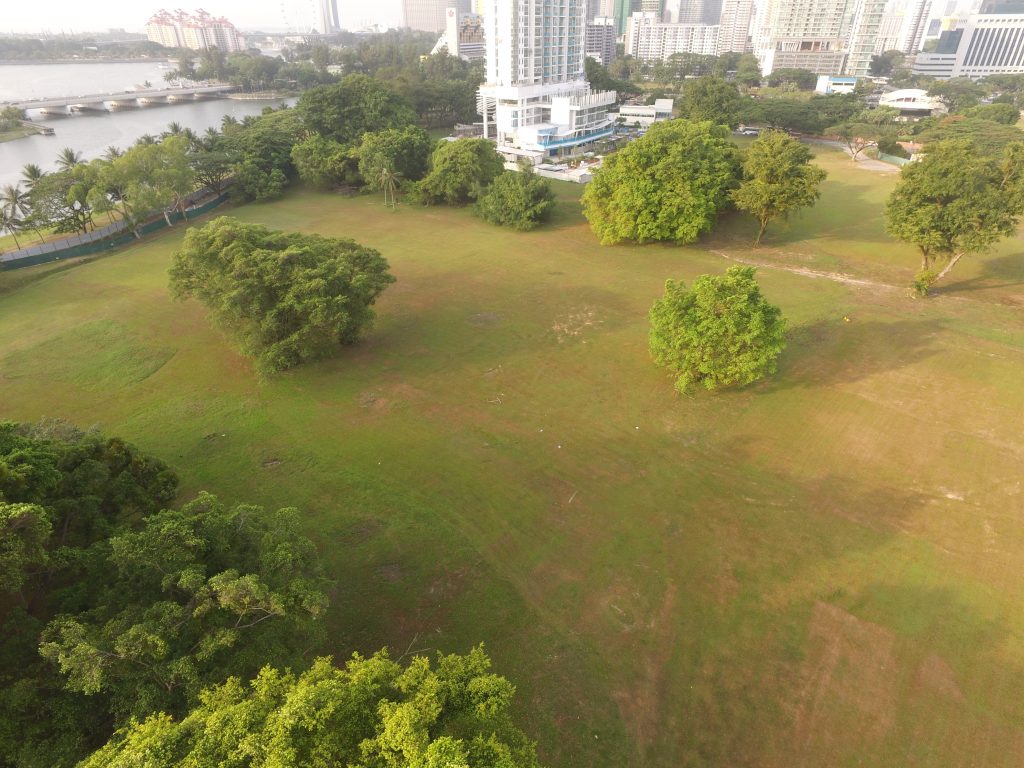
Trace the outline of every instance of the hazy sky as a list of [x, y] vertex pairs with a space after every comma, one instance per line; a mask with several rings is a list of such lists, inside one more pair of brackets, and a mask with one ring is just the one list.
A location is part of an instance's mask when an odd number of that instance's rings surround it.
[[[35, 2], [20, 0], [0, 0], [0, 32], [87, 31], [121, 28], [131, 31], [141, 31], [149, 17], [160, 8], [174, 9], [180, 7], [190, 12], [199, 6], [212, 14], [225, 16], [241, 29], [304, 29], [312, 26], [317, 0], [192, 0], [184, 3], [179, 0], [168, 0], [164, 4], [135, 0], [100, 0], [96, 3], [79, 0], [39, 0]], [[338, 0], [342, 24], [347, 29], [358, 29], [370, 24], [395, 25], [399, 17], [399, 0]]]

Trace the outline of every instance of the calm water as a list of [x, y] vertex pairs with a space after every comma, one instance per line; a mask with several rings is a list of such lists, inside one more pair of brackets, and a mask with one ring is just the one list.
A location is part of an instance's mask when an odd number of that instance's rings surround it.
[[[223, 99], [152, 107], [107, 113], [42, 119], [36, 117], [36, 122], [54, 128], [56, 136], [34, 136], [0, 144], [0, 185], [19, 182], [22, 167], [28, 163], [36, 163], [46, 170], [53, 168], [56, 155], [63, 147], [71, 147], [88, 159], [98, 157], [110, 144], [124, 149], [144, 134], [159, 134], [172, 121], [201, 133], [210, 126], [219, 127], [222, 117], [229, 114], [239, 119], [247, 115], [259, 114], [265, 106], [277, 106], [279, 102], [241, 101]], [[112, 64], [0, 65], [0, 101], [80, 95], [125, 91], [148, 80], [155, 86], [161, 83], [166, 70], [159, 70], [157, 62], [144, 63]]]

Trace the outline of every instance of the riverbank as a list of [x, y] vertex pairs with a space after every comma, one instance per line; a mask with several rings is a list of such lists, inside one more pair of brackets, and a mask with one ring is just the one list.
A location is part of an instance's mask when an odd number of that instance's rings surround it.
[[0, 131], [0, 143], [26, 138], [35, 135], [53, 135], [53, 129], [46, 126], [38, 125], [24, 120], [18, 128], [8, 131]]

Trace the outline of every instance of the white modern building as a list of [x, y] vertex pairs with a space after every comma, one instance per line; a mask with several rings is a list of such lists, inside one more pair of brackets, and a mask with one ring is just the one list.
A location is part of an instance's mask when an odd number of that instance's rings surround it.
[[854, 9], [850, 0], [765, 0], [758, 6], [753, 35], [753, 48], [765, 76], [779, 68], [803, 68], [820, 75], [838, 75], [843, 73], [849, 31], [853, 18]]
[[666, 60], [675, 53], [690, 53], [709, 55], [716, 55], [718, 50], [719, 25], [672, 23], [661, 22], [657, 14], [649, 12], [632, 13], [628, 21], [625, 36], [625, 54], [644, 61]]
[[527, 158], [536, 163], [546, 159], [575, 153], [581, 146], [612, 134], [614, 129], [607, 108], [617, 100], [615, 91], [592, 92], [585, 76], [585, 44], [586, 4], [575, 0], [487, 0], [484, 16], [487, 47], [487, 80], [479, 89], [478, 101], [484, 136], [496, 139], [498, 152], [508, 159]]
[[720, 55], [727, 52], [746, 53], [751, 49], [750, 42], [750, 30], [753, 18], [754, 8], [754, 0], [723, 0], [718, 24], [719, 28], [718, 44], [716, 53]]
[[241, 51], [245, 49], [245, 40], [237, 32], [233, 24], [225, 18], [213, 16], [202, 10], [197, 10], [193, 15], [180, 10], [172, 12], [162, 10], [151, 16], [146, 25], [147, 38], [166, 47], [188, 48], [194, 50], [205, 50], [215, 48], [225, 52]]
[[954, 29], [942, 33], [934, 52], [917, 54], [912, 71], [916, 74], [925, 74], [942, 79], [957, 77], [966, 77], [977, 80], [993, 74], [1024, 74], [1024, 0], [987, 0], [982, 6], [979, 13], [971, 14]]
[[930, 96], [924, 89], [900, 89], [882, 95], [879, 101], [879, 106], [900, 109], [901, 117], [909, 119], [917, 119], [946, 111], [945, 105], [938, 98]]
[[871, 60], [876, 52], [876, 46], [881, 30], [887, 4], [887, 0], [860, 0], [855, 5], [848, 38], [847, 55], [843, 71], [844, 75], [858, 77], [868, 77]]
[[653, 105], [621, 105], [617, 113], [613, 113], [613, 117], [619, 122], [626, 126], [649, 127], [653, 123], [671, 119], [674, 103], [674, 99], [656, 99]]

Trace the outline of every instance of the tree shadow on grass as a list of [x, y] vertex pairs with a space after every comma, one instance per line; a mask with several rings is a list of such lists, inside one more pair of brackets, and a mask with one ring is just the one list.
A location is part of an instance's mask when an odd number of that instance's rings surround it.
[[940, 285], [934, 290], [934, 294], [954, 294], [986, 289], [1011, 288], [1024, 285], [1024, 252], [1017, 252], [1007, 255], [983, 261], [980, 273], [974, 277], [949, 283], [945, 286]]
[[787, 336], [787, 347], [780, 360], [778, 376], [762, 385], [770, 391], [799, 387], [815, 387], [854, 382], [868, 377], [913, 365], [938, 353], [934, 340], [943, 327], [938, 320], [859, 321], [854, 315], [848, 322], [842, 318], [823, 320], [793, 328]]

